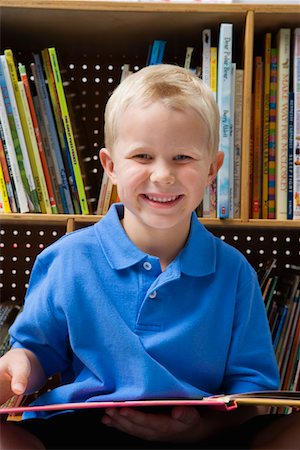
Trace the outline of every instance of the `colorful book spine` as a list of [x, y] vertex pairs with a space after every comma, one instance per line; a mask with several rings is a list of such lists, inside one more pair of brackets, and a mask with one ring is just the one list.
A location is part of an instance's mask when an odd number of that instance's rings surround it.
[[76, 186], [76, 182], [71, 160], [67, 145], [67, 140], [62, 120], [62, 116], [60, 108], [59, 101], [56, 89], [55, 84], [54, 76], [52, 71], [50, 58], [49, 53], [47, 48], [42, 51], [42, 57], [44, 69], [48, 85], [48, 89], [52, 106], [53, 113], [60, 145], [64, 166], [66, 174], [69, 184], [71, 190], [74, 209], [75, 213], [78, 214], [80, 213], [80, 208], [78, 200], [78, 194]]
[[263, 102], [263, 62], [261, 56], [255, 56], [254, 73], [254, 100], [253, 145], [253, 177], [252, 210], [252, 219], [261, 219], [261, 203], [262, 181], [262, 137], [263, 133], [262, 126], [262, 120], [263, 116], [262, 112]]
[[28, 153], [38, 195], [39, 205], [40, 203], [41, 212], [44, 213], [51, 214], [52, 212], [47, 188], [39, 153], [33, 125], [32, 121], [29, 107], [26, 95], [25, 88], [22, 81], [18, 82], [23, 111], [22, 114], [23, 129], [27, 129], [26, 136], [27, 134], [27, 140], [30, 140], [30, 145], [27, 145]]
[[[210, 86], [213, 92], [215, 99], [217, 99], [217, 47], [211, 47], [210, 50]], [[212, 218], [216, 218], [217, 216], [217, 182], [215, 178], [210, 185], [210, 217]]]
[[293, 179], [294, 175], [293, 158], [294, 131], [294, 92], [290, 92], [289, 95], [288, 123], [288, 173], [287, 177], [288, 181], [287, 192], [287, 219], [292, 221], [293, 217]]
[[162, 63], [165, 49], [166, 43], [166, 41], [162, 40], [154, 40], [152, 47], [150, 56], [149, 65], [153, 65], [160, 64]]
[[271, 33], [265, 33], [264, 60], [264, 82], [263, 105], [263, 152], [262, 165], [263, 163], [262, 172], [262, 219], [268, 219], [268, 185], [269, 163], [269, 119], [270, 97], [270, 74], [271, 52], [271, 40], [272, 36]]
[[10, 210], [14, 213], [18, 212], [17, 206], [14, 195], [14, 187], [12, 183], [12, 179], [11, 178], [9, 165], [6, 159], [4, 146], [6, 145], [4, 139], [4, 135], [2, 138], [2, 127], [0, 123], [1, 128], [0, 135], [0, 162], [2, 167], [4, 180], [6, 185], [6, 189], [10, 206]]
[[4, 175], [1, 162], [0, 160], [0, 196], [1, 194], [3, 212], [6, 213], [11, 213], [11, 211], [10, 204], [5, 182]]
[[70, 154], [71, 159], [74, 172], [79, 199], [82, 214], [89, 214], [89, 211], [84, 187], [80, 168], [78, 156], [71, 123], [67, 104], [62, 81], [61, 77], [60, 70], [55, 48], [52, 47], [48, 49], [51, 61], [52, 68], [56, 85], [56, 88], [59, 100], [62, 116], [63, 121], [68, 143], [68, 147]]
[[13, 67], [10, 63], [10, 69], [8, 63], [10, 60], [7, 60], [6, 55], [1, 55], [0, 58], [8, 94], [7, 99], [5, 96], [5, 104], [8, 111], [8, 117], [14, 144], [23, 184], [27, 194], [29, 207], [30, 211], [35, 212], [40, 211], [36, 189], [28, 155], [24, 136], [17, 104], [15, 95], [15, 91], [17, 91], [17, 87], [14, 88], [10, 74], [13, 73]]
[[233, 200], [234, 209], [233, 218], [240, 218], [241, 191], [241, 169], [242, 147], [242, 128], [243, 106], [243, 87], [244, 73], [243, 69], [236, 69], [235, 95], [234, 118], [234, 172], [233, 177], [234, 181], [233, 188], [234, 199]]
[[30, 89], [29, 82], [25, 66], [20, 63], [18, 66], [21, 79], [23, 83], [29, 107], [35, 134], [37, 144], [43, 171], [50, 203], [52, 213], [55, 214], [58, 212], [52, 186], [50, 175], [43, 146], [42, 138], [40, 132], [37, 119], [35, 108], [33, 102], [32, 94]]
[[39, 97], [44, 119], [46, 124], [46, 129], [55, 169], [56, 169], [56, 176], [58, 183], [64, 212], [70, 214], [74, 213], [74, 209], [73, 206], [65, 169], [61, 153], [61, 151], [54, 120], [49, 96], [45, 82], [41, 60], [39, 54], [34, 54], [34, 63], [36, 87]]
[[[202, 79], [204, 83], [208, 86], [210, 86], [210, 59], [211, 37], [211, 29], [204, 29], [202, 32]], [[205, 189], [203, 198], [202, 207], [202, 216], [205, 218], [209, 218], [211, 214], [210, 207], [211, 206], [210, 199], [210, 184]]]
[[294, 32], [293, 65], [293, 80], [294, 102], [294, 141], [293, 145], [294, 153], [294, 157], [293, 174], [294, 178], [293, 185], [294, 198], [293, 205], [293, 219], [300, 219], [300, 28], [296, 28]]
[[269, 157], [268, 180], [268, 219], [276, 219], [276, 122], [277, 100], [277, 48], [271, 48], [270, 78], [270, 93], [269, 116], [269, 138], [268, 142], [269, 150]]
[[232, 63], [231, 66], [231, 105], [230, 109], [231, 113], [230, 138], [230, 153], [231, 157], [230, 160], [229, 183], [229, 217], [232, 218], [234, 217], [234, 140], [235, 118], [234, 110], [235, 106], [235, 94], [236, 72], [236, 63]]
[[41, 169], [36, 140], [34, 132], [30, 113], [24, 87], [22, 81], [19, 81], [17, 72], [12, 52], [11, 50], [6, 50], [5, 53], [9, 69], [13, 87], [24, 137], [29, 161], [38, 199], [38, 207], [36, 207], [36, 211], [44, 213], [49, 213], [51, 212], [48, 194], [45, 183], [43, 172]]
[[231, 149], [231, 94], [232, 84], [231, 80], [232, 64], [232, 51], [233, 29], [233, 24], [222, 23], [220, 27], [219, 38], [218, 63], [218, 81], [217, 98], [220, 114], [220, 150], [224, 152], [224, 162], [218, 173], [217, 180], [217, 216], [222, 219], [229, 218], [230, 202], [230, 184], [229, 180], [231, 160], [232, 156], [230, 151]]
[[214, 94], [216, 100], [217, 98], [217, 47], [211, 47], [210, 50], [210, 86]]
[[186, 49], [186, 53], [185, 57], [184, 68], [188, 70], [191, 68], [191, 61], [194, 48], [188, 46]]
[[277, 35], [278, 59], [278, 75], [277, 86], [278, 90], [277, 99], [276, 144], [276, 218], [280, 220], [286, 220], [287, 216], [287, 166], [288, 144], [288, 100], [289, 90], [290, 68], [290, 50], [291, 30], [288, 28], [281, 28]]
[[61, 188], [58, 182], [59, 181], [56, 176], [57, 170], [57, 165], [53, 158], [53, 152], [51, 149], [52, 142], [52, 138], [49, 132], [48, 122], [44, 106], [43, 108], [41, 99], [36, 90], [37, 80], [37, 76], [35, 66], [34, 64], [31, 64], [31, 69], [34, 79], [34, 84], [32, 87], [32, 97], [37, 119], [39, 128], [41, 134], [45, 156], [50, 176], [58, 214], [59, 213], [64, 213], [64, 209], [60, 192], [61, 192]]
[[30, 207], [33, 209], [29, 195], [29, 188], [23, 163], [22, 153], [19, 147], [19, 142], [17, 139], [17, 134], [9, 96], [3, 72], [2, 71], [2, 62], [0, 56], [0, 115], [1, 127], [3, 134], [3, 140], [6, 159], [11, 172], [11, 178], [15, 186], [16, 197], [15, 198], [20, 213], [30, 212]]

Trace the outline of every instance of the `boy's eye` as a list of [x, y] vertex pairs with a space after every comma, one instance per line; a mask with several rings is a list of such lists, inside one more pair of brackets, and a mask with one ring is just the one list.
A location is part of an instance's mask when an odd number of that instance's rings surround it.
[[143, 160], [148, 160], [152, 159], [150, 155], [148, 154], [138, 154], [133, 156], [135, 157], [133, 158]]
[[182, 161], [190, 159], [192, 159], [191, 157], [187, 155], [181, 154], [182, 155], [178, 155], [173, 159], [177, 161]]

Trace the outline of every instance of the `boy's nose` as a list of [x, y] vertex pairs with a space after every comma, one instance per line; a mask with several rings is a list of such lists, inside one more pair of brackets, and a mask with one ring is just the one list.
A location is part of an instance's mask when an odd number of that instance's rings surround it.
[[150, 180], [154, 183], [169, 184], [173, 184], [175, 181], [175, 177], [171, 170], [171, 168], [167, 166], [163, 165], [158, 165], [160, 166], [155, 167], [150, 176]]

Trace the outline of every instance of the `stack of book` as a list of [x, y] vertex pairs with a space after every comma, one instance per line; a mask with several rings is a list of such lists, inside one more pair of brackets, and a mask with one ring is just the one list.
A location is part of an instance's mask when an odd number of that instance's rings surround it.
[[[55, 48], [46, 48], [39, 54], [34, 54], [32, 63], [28, 69], [22, 64], [16, 62], [12, 50], [8, 49], [0, 57], [0, 211], [4, 212], [67, 213], [89, 214], [89, 212], [71, 119], [61, 76], [57, 54]], [[33, 77], [34, 83], [30, 81]]]
[[254, 57], [254, 75], [252, 142], [252, 163], [251, 167], [252, 179], [252, 188], [250, 192], [250, 216], [254, 219], [277, 219], [281, 220], [294, 219], [300, 219], [300, 74], [300, 29], [280, 28], [277, 33], [266, 32], [264, 40], [264, 53]]

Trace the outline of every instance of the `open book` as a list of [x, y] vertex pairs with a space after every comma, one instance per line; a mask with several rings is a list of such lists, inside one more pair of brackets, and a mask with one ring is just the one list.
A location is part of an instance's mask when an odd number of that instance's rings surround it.
[[194, 399], [156, 399], [119, 401], [87, 402], [69, 403], [29, 406], [5, 407], [7, 406], [0, 407], [0, 414], [20, 414], [24, 412], [35, 411], [53, 411], [85, 409], [96, 409], [112, 407], [134, 407], [138, 408], [163, 407], [169, 407], [181, 405], [200, 407], [207, 407], [219, 410], [230, 410], [235, 409], [240, 405], [262, 405], [279, 407], [280, 406], [285, 407], [300, 408], [300, 392], [282, 391], [262, 391], [260, 392], [253, 392], [238, 394], [213, 396]]

